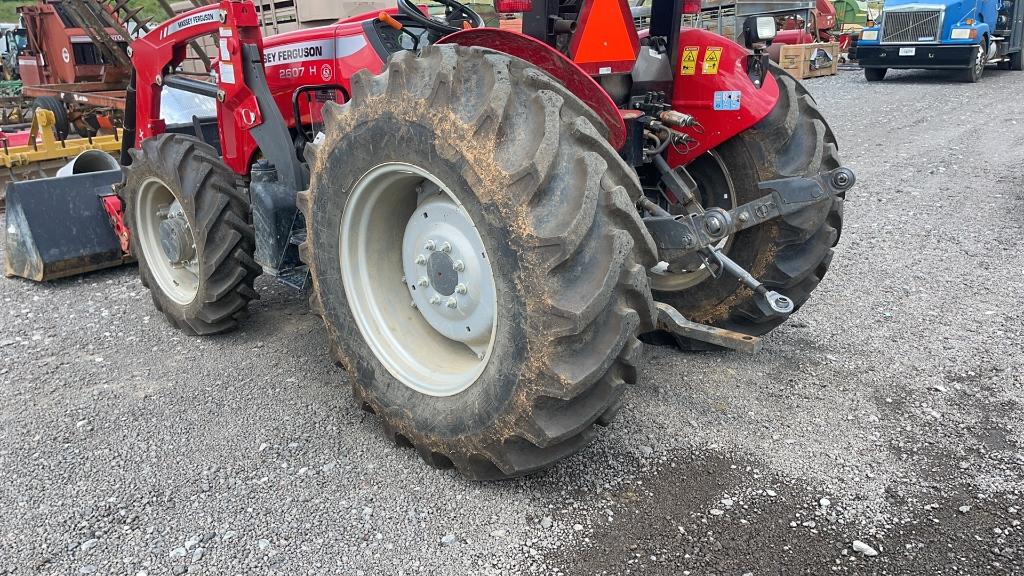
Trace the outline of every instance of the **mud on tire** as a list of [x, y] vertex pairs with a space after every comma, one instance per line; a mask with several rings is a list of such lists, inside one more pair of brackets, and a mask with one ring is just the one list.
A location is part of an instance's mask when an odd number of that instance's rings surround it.
[[[772, 67], [781, 93], [774, 110], [755, 126], [719, 146], [716, 151], [732, 179], [737, 204], [760, 198], [764, 193], [757, 188], [757, 182], [791, 176], [810, 176], [839, 167], [838, 148], [835, 136], [811, 96], [801, 83], [780, 69]], [[727, 253], [769, 288], [793, 299], [796, 309], [804, 304], [827, 271], [842, 227], [843, 198], [836, 198], [833, 202], [806, 209], [789, 217], [776, 219], [736, 234]], [[786, 317], [768, 316], [756, 306], [753, 292], [726, 274], [681, 290], [666, 290], [664, 282], [652, 276], [652, 289], [655, 300], [673, 305], [691, 320], [754, 335], [763, 335], [785, 321]], [[704, 349], [709, 345], [683, 339], [679, 343], [683, 348]], [[700, 166], [691, 165], [691, 171], [699, 172]], [[697, 162], [709, 162], [707, 155]]]
[[[516, 58], [479, 48], [438, 45], [424, 49], [419, 57], [410, 52], [397, 53], [378, 77], [362, 71], [352, 79], [352, 98], [346, 105], [325, 107], [326, 139], [313, 151], [311, 188], [298, 197], [307, 220], [307, 240], [299, 250], [312, 272], [315, 310], [323, 316], [333, 358], [349, 372], [356, 401], [381, 418], [386, 435], [398, 443], [412, 445], [429, 464], [454, 468], [472, 479], [494, 479], [535, 472], [581, 450], [594, 436], [596, 424], [608, 424], [620, 405], [625, 386], [636, 381], [635, 363], [641, 348], [637, 333], [652, 329], [654, 315], [645, 268], [655, 263], [654, 246], [633, 205], [639, 186], [635, 176], [606, 142], [603, 125], [588, 108], [547, 75]], [[490, 356], [477, 379], [465, 390], [445, 397], [420, 393], [393, 376], [359, 332], [341, 277], [339, 226], [354, 186], [372, 167], [391, 162], [423, 166], [444, 183], [472, 218], [487, 252], [497, 292], [496, 323]], [[394, 265], [383, 253], [373, 266]]]
[[[150, 290], [154, 304], [174, 326], [189, 334], [205, 335], [233, 330], [247, 313], [248, 302], [259, 297], [252, 286], [261, 269], [253, 259], [255, 242], [253, 226], [249, 223], [249, 203], [242, 189], [237, 186], [237, 176], [220, 159], [216, 150], [193, 136], [177, 134], [162, 134], [142, 141], [141, 148], [130, 150], [132, 161], [125, 169], [126, 176], [118, 191], [125, 206], [126, 223], [131, 231], [131, 253], [138, 261], [141, 282]], [[145, 186], [155, 188], [157, 182], [177, 200], [193, 234], [198, 270], [198, 280], [194, 298], [185, 303], [170, 296], [154, 273], [157, 258], [165, 258], [158, 245], [146, 251], [140, 239], [145, 223], [140, 221], [140, 190]]]

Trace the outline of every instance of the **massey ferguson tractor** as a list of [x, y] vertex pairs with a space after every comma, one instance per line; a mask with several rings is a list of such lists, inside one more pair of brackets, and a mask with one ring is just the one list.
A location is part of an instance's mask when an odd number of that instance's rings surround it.
[[[356, 401], [381, 419], [387, 437], [416, 449], [433, 466], [454, 467], [471, 479], [495, 479], [537, 472], [582, 449], [618, 412], [626, 387], [636, 382], [642, 341], [674, 339], [682, 347], [757, 350], [761, 336], [783, 322], [806, 301], [827, 270], [841, 229], [844, 196], [855, 176], [840, 164], [835, 136], [802, 84], [769, 63], [766, 48], [776, 30], [770, 17], [745, 21], [745, 46], [706, 31], [680, 28], [682, 13], [700, 8], [689, 0], [654, 0], [650, 29], [635, 30], [626, 0], [498, 0], [498, 12], [523, 12], [523, 33], [483, 27], [480, 16], [456, 0], [446, 0], [444, 17], [433, 17], [409, 0], [399, 0], [395, 9], [263, 39], [254, 6], [247, 0], [224, 0], [168, 20], [132, 45], [133, 77], [129, 90], [123, 155], [124, 177], [115, 187], [124, 211], [106, 209], [122, 232], [156, 307], [184, 332], [205, 336], [235, 329], [244, 319], [257, 276], [267, 273], [293, 286], [310, 285], [311, 308], [324, 320], [331, 355], [349, 373]], [[167, 86], [217, 99], [217, 116], [174, 127], [161, 120], [160, 91]], [[220, 47], [214, 83], [176, 72], [190, 40], [214, 34]]]

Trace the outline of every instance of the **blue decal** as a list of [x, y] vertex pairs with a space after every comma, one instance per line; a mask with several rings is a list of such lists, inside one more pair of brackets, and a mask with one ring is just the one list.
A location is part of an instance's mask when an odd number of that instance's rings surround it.
[[740, 109], [741, 97], [741, 91], [716, 91], [714, 94], [714, 100], [713, 109], [717, 111], [719, 110], [728, 111], [735, 111]]

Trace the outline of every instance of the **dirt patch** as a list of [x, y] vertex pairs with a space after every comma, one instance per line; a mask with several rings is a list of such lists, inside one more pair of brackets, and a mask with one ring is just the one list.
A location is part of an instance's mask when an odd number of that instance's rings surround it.
[[[735, 575], [852, 573], [857, 574], [1013, 574], [1023, 570], [1020, 503], [1017, 494], [978, 494], [968, 485], [947, 486], [929, 502], [904, 498], [897, 489], [889, 500], [895, 512], [869, 527], [848, 517], [845, 502], [835, 502], [811, 488], [763, 471], [760, 465], [704, 450], [669, 455], [658, 473], [649, 480], [625, 485], [603, 494], [602, 508], [592, 517], [589, 547], [566, 552], [551, 564], [561, 566], [567, 576], [626, 574], [667, 575]], [[870, 557], [853, 549], [854, 539], [871, 546], [879, 555]]]

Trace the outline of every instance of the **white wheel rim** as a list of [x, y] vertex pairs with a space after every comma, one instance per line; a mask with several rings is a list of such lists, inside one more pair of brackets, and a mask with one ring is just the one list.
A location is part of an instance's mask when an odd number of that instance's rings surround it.
[[378, 359], [392, 375], [408, 387], [431, 396], [452, 396], [465, 390], [477, 380], [490, 359], [495, 334], [497, 303], [495, 285], [489, 257], [475, 224], [461, 203], [439, 179], [420, 167], [402, 163], [387, 163], [375, 167], [361, 177], [349, 195], [340, 227], [340, 265], [345, 293], [360, 333]]
[[198, 293], [199, 285], [198, 255], [193, 241], [190, 246], [194, 256], [183, 262], [171, 262], [161, 243], [161, 226], [165, 221], [172, 218], [180, 220], [182, 230], [187, 230], [189, 237], [193, 238], [190, 226], [179, 203], [171, 192], [162, 182], [155, 178], [149, 178], [142, 183], [137, 193], [135, 216], [136, 226], [135, 234], [144, 256], [145, 262], [162, 292], [178, 304], [187, 305], [194, 301]]

